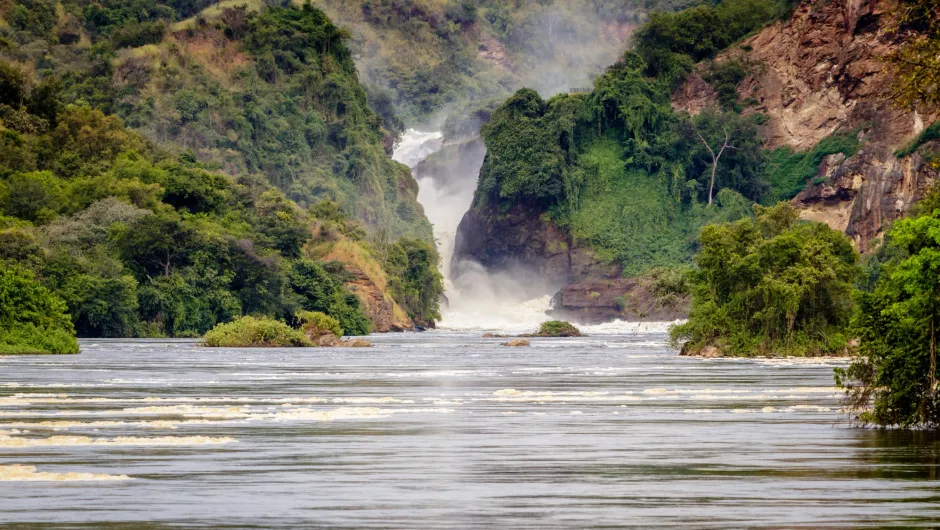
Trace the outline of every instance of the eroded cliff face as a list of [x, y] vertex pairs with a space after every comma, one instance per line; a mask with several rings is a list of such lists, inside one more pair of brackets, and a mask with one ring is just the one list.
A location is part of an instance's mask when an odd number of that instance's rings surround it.
[[[850, 235], [862, 252], [872, 249], [887, 223], [901, 217], [937, 178], [937, 172], [916, 153], [898, 161], [894, 154], [937, 118], [936, 112], [895, 108], [891, 98], [891, 76], [882, 59], [897, 45], [898, 36], [888, 31], [884, 0], [833, 0], [801, 3], [790, 20], [774, 24], [721, 56], [719, 61], [738, 56], [751, 65], [751, 73], [739, 86], [739, 99], [753, 101], [744, 114], [764, 113], [769, 118], [760, 129], [768, 148], [787, 146], [799, 151], [810, 149], [835, 131], [858, 131], [863, 147], [848, 159], [839, 155], [828, 157], [802, 193], [794, 199], [794, 204], [803, 210], [803, 218], [822, 221]], [[716, 92], [698, 75], [694, 75], [674, 94], [673, 106], [694, 113], [716, 102]]]

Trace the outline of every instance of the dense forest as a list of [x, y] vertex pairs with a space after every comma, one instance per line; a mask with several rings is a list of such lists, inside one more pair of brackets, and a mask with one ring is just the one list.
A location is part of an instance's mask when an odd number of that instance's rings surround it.
[[[64, 301], [74, 329], [81, 337], [200, 335], [217, 324], [245, 314], [266, 315], [292, 321], [300, 309], [323, 311], [339, 319], [346, 334], [365, 334], [373, 327], [366, 308], [348, 286], [354, 275], [346, 266], [371, 269], [395, 302], [388, 303], [422, 325], [434, 323], [441, 286], [430, 227], [415, 199], [417, 187], [407, 168], [390, 160], [386, 150], [389, 134], [380, 115], [371, 109], [345, 42], [347, 35], [311, 5], [272, 7], [253, 12], [239, 7], [218, 9], [189, 28], [175, 32], [174, 25], [206, 6], [189, 3], [75, 2], [64, 4], [34, 0], [0, 5], [0, 258], [12, 281], [26, 282], [45, 298], [47, 291]], [[23, 341], [17, 326], [5, 321], [0, 342], [14, 349]], [[344, 261], [335, 246], [358, 258]], [[33, 322], [41, 328], [52, 325], [42, 318]]]

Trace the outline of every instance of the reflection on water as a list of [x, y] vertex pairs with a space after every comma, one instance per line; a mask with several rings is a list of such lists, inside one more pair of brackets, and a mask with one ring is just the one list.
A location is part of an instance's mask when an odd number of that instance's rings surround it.
[[567, 528], [668, 525], [715, 528], [751, 526], [803, 527], [932, 526], [940, 522], [940, 439], [936, 434], [851, 429], [838, 414], [840, 393], [832, 385], [833, 360], [791, 361], [703, 360], [680, 358], [665, 348], [663, 334], [598, 335], [578, 340], [536, 339], [531, 348], [501, 348], [498, 340], [451, 332], [378, 336], [371, 350], [211, 350], [176, 341], [85, 342], [80, 357], [0, 357], [0, 526], [15, 528], [142, 528], [145, 520], [162, 527], [321, 528]]

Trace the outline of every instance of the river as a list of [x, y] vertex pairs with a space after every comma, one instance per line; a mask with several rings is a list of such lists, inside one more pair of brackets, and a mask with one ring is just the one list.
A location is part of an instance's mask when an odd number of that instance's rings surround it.
[[833, 527], [934, 526], [940, 522], [940, 482], [936, 481], [940, 449], [935, 436], [850, 428], [841, 416], [831, 373], [838, 360], [708, 360], [681, 358], [666, 347], [662, 332], [599, 330], [584, 339], [536, 339], [531, 348], [506, 348], [476, 332], [443, 331], [375, 336], [372, 349], [205, 349], [184, 341], [84, 341], [81, 356], [0, 358], [0, 528], [114, 528], [178, 527], [195, 528], [571, 528], [673, 525], [685, 527]]

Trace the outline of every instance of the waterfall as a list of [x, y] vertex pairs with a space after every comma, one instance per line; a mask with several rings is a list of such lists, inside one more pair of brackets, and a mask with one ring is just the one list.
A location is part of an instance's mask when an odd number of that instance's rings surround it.
[[[445, 145], [441, 131], [424, 132], [409, 128], [403, 135], [393, 155], [394, 159], [412, 168], [419, 185], [418, 199], [433, 226], [435, 240], [441, 256], [446, 295], [449, 302], [442, 310], [440, 327], [449, 329], [492, 330], [515, 332], [533, 331], [545, 320], [551, 297], [549, 293], [534, 299], [521, 299], [518, 294], [519, 279], [506, 275], [490, 274], [477, 264], [465, 264], [460, 286], [456, 285], [450, 275], [456, 232], [461, 219], [470, 207], [483, 159], [482, 148], [470, 156], [463, 156], [445, 149], [459, 150], [461, 146]], [[437, 153], [438, 157], [432, 164], [421, 165], [430, 156]]]

